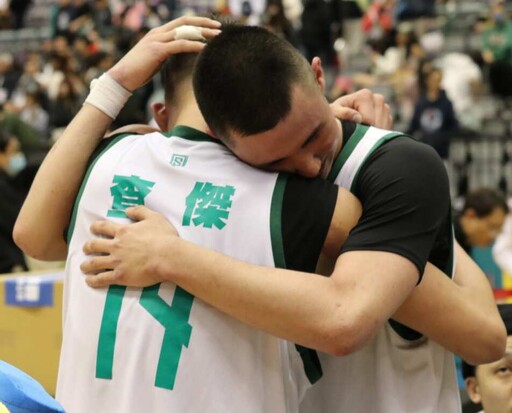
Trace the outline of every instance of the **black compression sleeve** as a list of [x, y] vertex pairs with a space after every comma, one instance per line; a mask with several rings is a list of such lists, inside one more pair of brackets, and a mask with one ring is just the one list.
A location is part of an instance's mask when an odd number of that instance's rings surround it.
[[450, 226], [446, 224], [450, 209], [448, 178], [442, 161], [431, 147], [405, 137], [393, 140], [383, 145], [372, 154], [359, 174], [354, 193], [361, 200], [363, 207], [363, 216], [351, 233], [341, 251], [363, 250], [386, 251], [398, 254], [413, 262], [421, 275], [428, 260], [442, 232], [450, 231]]
[[290, 174], [284, 193], [282, 219], [283, 244], [287, 268], [310, 272], [314, 272], [323, 245], [330, 225], [337, 199], [338, 187], [324, 180], [318, 179], [307, 179], [296, 176]]

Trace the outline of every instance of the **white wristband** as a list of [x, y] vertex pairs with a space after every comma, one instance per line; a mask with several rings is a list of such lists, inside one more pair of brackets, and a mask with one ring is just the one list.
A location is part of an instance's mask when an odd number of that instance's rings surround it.
[[90, 87], [90, 92], [85, 101], [87, 103], [97, 108], [111, 118], [115, 119], [129, 98], [133, 94], [122, 86], [107, 73], [105, 73], [97, 79], [92, 79]]

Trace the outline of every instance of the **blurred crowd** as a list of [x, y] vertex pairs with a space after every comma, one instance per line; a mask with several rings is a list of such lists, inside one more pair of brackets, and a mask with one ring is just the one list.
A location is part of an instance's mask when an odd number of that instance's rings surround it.
[[[395, 109], [395, 117], [404, 129], [435, 147], [442, 157], [448, 158], [450, 137], [457, 128], [478, 129], [485, 111], [479, 110], [478, 99], [484, 87], [485, 72], [492, 72], [494, 81], [488, 88], [498, 95], [508, 95], [506, 77], [512, 61], [512, 24], [505, 4], [498, 1], [490, 5], [484, 14], [476, 15], [473, 28], [482, 38], [482, 48], [471, 53], [442, 53], [446, 16], [437, 16], [435, 1], [377, 0], [373, 1], [313, 0], [144, 0], [129, 1], [108, 0], [59, 0], [45, 3], [50, 36], [39, 41], [37, 48], [13, 51], [3, 50], [0, 54], [0, 127], [9, 139], [16, 140], [16, 159], [24, 159], [17, 168], [10, 166], [13, 161], [9, 160], [4, 174], [12, 176], [23, 173], [15, 188], [22, 195], [27, 191], [34, 173], [46, 152], [73, 117], [87, 93], [90, 81], [106, 70], [150, 29], [182, 14], [220, 15], [244, 23], [262, 25], [290, 41], [309, 59], [320, 55], [328, 77], [327, 95], [330, 100], [365, 86], [383, 93]], [[162, 95], [161, 88], [156, 80], [136, 92], [116, 121], [116, 126], [132, 123], [145, 123], [149, 121], [148, 103]], [[41, 6], [41, 0], [0, 1], [0, 27], [6, 30], [16, 30], [26, 27], [31, 8]]]
[[[45, 7], [50, 36], [41, 40], [36, 48], [13, 52], [3, 49], [0, 55], [0, 92], [1, 116], [15, 117], [34, 131], [18, 136], [23, 153], [38, 159], [41, 150], [47, 149], [71, 119], [87, 93], [89, 82], [109, 67], [150, 29], [182, 14], [193, 14], [227, 16], [242, 23], [262, 25], [290, 41], [309, 59], [320, 55], [327, 74], [328, 86], [326, 94], [330, 100], [363, 87], [382, 93], [393, 106], [397, 125], [435, 147], [443, 159], [449, 155], [449, 140], [455, 130], [478, 131], [487, 113], [477, 102], [485, 90], [502, 99], [512, 95], [512, 88], [506, 80], [512, 70], [512, 19], [504, 1], [494, 0], [474, 15], [471, 31], [482, 38], [478, 49], [445, 53], [445, 37], [450, 25], [446, 12], [456, 7], [457, 2], [442, 1], [443, 14], [435, 13], [441, 3], [431, 0], [213, 0], [98, 0], [93, 2], [86, 0], [2, 0], [0, 4], [0, 28], [14, 30], [29, 26], [30, 8]], [[154, 95], [160, 93], [159, 86], [155, 81], [136, 94], [117, 120], [116, 124], [148, 121], [147, 105]]]
[[[4, 46], [0, 50], [0, 159], [1, 183], [22, 200], [41, 161], [83, 102], [90, 82], [109, 68], [149, 30], [173, 18], [186, 14], [213, 15], [247, 24], [261, 25], [285, 38], [301, 51], [307, 59], [317, 56], [321, 57], [327, 80], [326, 96], [331, 100], [364, 87], [383, 94], [394, 110], [396, 126], [433, 146], [444, 159], [449, 158], [450, 140], [454, 134], [469, 130], [478, 133], [489, 112], [487, 105], [479, 104], [484, 93], [493, 96], [505, 105], [512, 93], [512, 88], [506, 80], [512, 72], [512, 17], [505, 1], [478, 2], [483, 6], [472, 12], [468, 34], [479, 38], [478, 48], [447, 52], [445, 45], [461, 2], [426, 0], [133, 0], [0, 0], [0, 34], [20, 30], [39, 30], [29, 19], [34, 9], [44, 10], [46, 35], [42, 35], [36, 47], [10, 49]], [[149, 103], [162, 97], [160, 79], [156, 78], [135, 93], [116, 120], [114, 126], [150, 122]], [[10, 220], [5, 231], [14, 223], [15, 215], [10, 205], [1, 207], [2, 221]], [[14, 267], [10, 262], [0, 268], [0, 273]], [[14, 263], [23, 266], [23, 261]]]

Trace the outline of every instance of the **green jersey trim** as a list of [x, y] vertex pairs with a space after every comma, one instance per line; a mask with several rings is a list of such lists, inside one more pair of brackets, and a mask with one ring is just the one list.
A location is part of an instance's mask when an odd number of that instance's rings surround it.
[[304, 365], [304, 369], [306, 376], [311, 384], [314, 384], [323, 376], [323, 372], [317, 351], [312, 349], [307, 348], [299, 345], [294, 345], [299, 353], [301, 358]]
[[277, 268], [286, 268], [286, 262], [284, 250], [282, 231], [282, 213], [284, 192], [288, 177], [286, 174], [279, 174], [275, 185], [273, 195], [272, 194], [270, 217], [270, 229], [272, 250], [273, 252], [274, 263]]
[[123, 300], [125, 292], [127, 287], [116, 285], [110, 285], [106, 298], [100, 330], [99, 334], [96, 365], [96, 377], [104, 379], [112, 379], [113, 364], [114, 358], [114, 353], [117, 334], [117, 328]]
[[342, 168], [345, 163], [357, 145], [365, 135], [369, 128], [369, 126], [358, 124], [355, 130], [351, 136], [343, 140], [348, 141], [347, 144], [343, 146], [338, 156], [334, 162], [330, 172], [327, 178], [330, 182], [334, 183]]
[[[117, 136], [116, 136], [111, 140], [107, 140], [101, 143], [98, 147], [95, 154], [92, 155], [91, 160], [83, 180], [78, 194], [75, 201], [69, 227], [67, 233], [67, 241], [68, 245], [70, 244], [76, 221], [78, 209], [81, 199], [91, 173], [96, 163], [100, 157], [121, 140], [129, 136], [134, 136], [134, 134], [122, 134]], [[105, 147], [101, 147], [105, 145]]]
[[[271, 203], [270, 226], [272, 248], [274, 259], [274, 263], [277, 268], [286, 268], [286, 263], [284, 251], [284, 247], [282, 233], [282, 213], [284, 192], [286, 187], [288, 176], [287, 174], [279, 174], [274, 190]], [[300, 355], [303, 362], [305, 374], [312, 385], [321, 378], [323, 374], [317, 351], [297, 345], [295, 346]]]
[[186, 126], [182, 125], [178, 125], [171, 130], [163, 133], [163, 135], [169, 138], [175, 136], [184, 139], [194, 141], [209, 142], [219, 144], [223, 143], [219, 140], [213, 138], [205, 133], [193, 128]]

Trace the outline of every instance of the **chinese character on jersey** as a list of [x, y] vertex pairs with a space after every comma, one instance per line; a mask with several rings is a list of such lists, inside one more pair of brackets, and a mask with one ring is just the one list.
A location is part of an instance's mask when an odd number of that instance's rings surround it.
[[186, 209], [184, 215], [182, 224], [185, 226], [190, 226], [192, 221], [195, 226], [203, 225], [206, 228], [212, 228], [212, 226], [222, 229], [226, 224], [232, 203], [231, 199], [235, 192], [235, 188], [231, 186], [216, 186], [211, 183], [196, 182], [192, 192], [186, 197]]
[[113, 200], [112, 208], [108, 210], [107, 217], [126, 217], [124, 210], [129, 207], [140, 205], [144, 205], [144, 198], [148, 195], [155, 183], [150, 181], [145, 180], [133, 175], [127, 176], [115, 175], [110, 190]]

